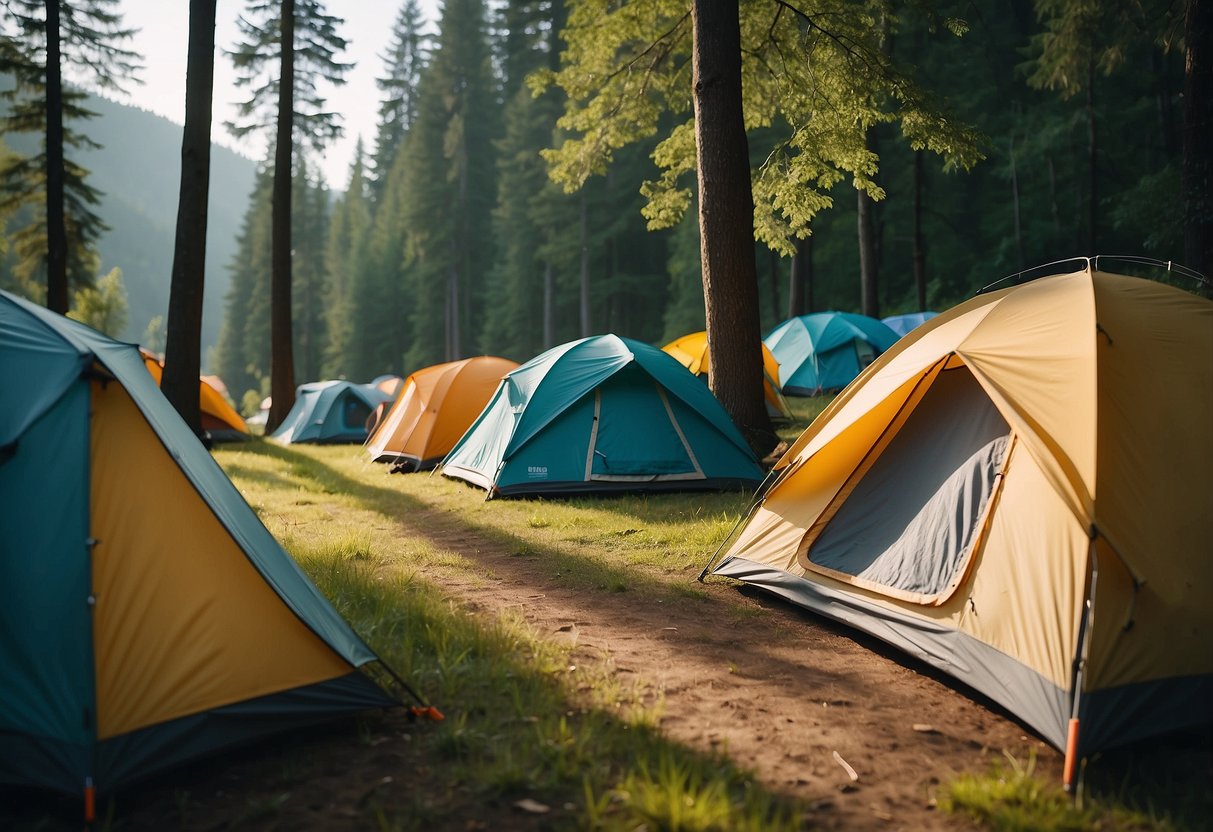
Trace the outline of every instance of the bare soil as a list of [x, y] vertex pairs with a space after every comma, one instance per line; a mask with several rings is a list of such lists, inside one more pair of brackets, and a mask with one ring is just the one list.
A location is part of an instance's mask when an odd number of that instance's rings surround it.
[[[658, 706], [661, 728], [671, 739], [695, 749], [723, 751], [771, 791], [798, 797], [808, 804], [807, 828], [830, 830], [906, 829], [911, 830], [966, 829], [969, 823], [934, 807], [940, 784], [962, 771], [984, 772], [1006, 753], [1025, 764], [1033, 753], [1043, 778], [1060, 779], [1060, 755], [995, 706], [873, 639], [750, 589], [715, 581], [706, 584], [707, 599], [571, 588], [552, 575], [541, 558], [519, 557], [499, 543], [468, 532], [437, 511], [398, 517], [402, 533], [419, 534], [482, 565], [482, 578], [447, 579], [444, 589], [469, 612], [488, 616], [513, 608], [539, 633], [571, 644], [575, 664], [602, 668]], [[376, 806], [395, 813], [424, 803], [427, 794], [457, 794], [462, 790], [412, 750], [416, 727], [397, 712], [331, 724], [302, 735], [271, 740], [179, 769], [101, 806], [119, 829], [378, 829]], [[79, 803], [64, 800], [48, 818], [45, 800], [0, 792], [0, 828], [79, 828]], [[446, 828], [462, 830], [568, 828], [572, 815], [531, 816], [508, 804], [471, 806]], [[1213, 753], [1201, 747], [1191, 777], [1211, 783]]]

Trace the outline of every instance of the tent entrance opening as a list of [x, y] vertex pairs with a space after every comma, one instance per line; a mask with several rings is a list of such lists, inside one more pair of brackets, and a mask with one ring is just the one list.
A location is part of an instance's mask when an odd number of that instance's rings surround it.
[[979, 539], [990, 501], [995, 493], [1010, 440], [1010, 427], [964, 365], [941, 372], [897, 433], [846, 496], [816, 538], [803, 542], [797, 558], [805, 568], [905, 600], [929, 604], [941, 603], [952, 592]]

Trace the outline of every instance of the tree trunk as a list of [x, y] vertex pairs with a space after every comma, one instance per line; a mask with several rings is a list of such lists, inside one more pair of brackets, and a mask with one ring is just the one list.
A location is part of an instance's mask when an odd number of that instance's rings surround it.
[[789, 276], [789, 284], [787, 314], [785, 318], [789, 319], [805, 314], [804, 308], [805, 304], [804, 299], [805, 285], [804, 276], [806, 255], [811, 257], [811, 237], [796, 240], [796, 250], [793, 256]]
[[1054, 231], [1060, 236], [1061, 226], [1060, 211], [1057, 199], [1057, 185], [1056, 168], [1053, 157], [1051, 154], [1047, 157], [1050, 186], [1050, 199], [1051, 213]]
[[450, 354], [448, 360], [454, 361], [461, 358], [461, 317], [462, 313], [461, 302], [459, 265], [457, 260], [451, 267], [450, 297], [451, 313]]
[[67, 244], [64, 208], [65, 171], [60, 29], [60, 0], [45, 0], [46, 73], [46, 129], [45, 142], [46, 164], [47, 304], [48, 309], [65, 315], [69, 308], [69, 298], [67, 268]]
[[190, 0], [185, 126], [183, 132], [179, 202], [171, 283], [165, 363], [161, 386], [162, 392], [196, 435], [201, 433], [199, 376], [201, 369], [200, 341], [203, 304], [209, 181], [216, 13], [217, 0]]
[[924, 188], [924, 153], [920, 150], [915, 152], [914, 160], [913, 203], [913, 270], [916, 290], [917, 310], [926, 311], [926, 254], [922, 231], [922, 195]]
[[450, 285], [451, 307], [450, 355], [448, 360], [458, 360], [462, 358], [462, 334], [465, 311], [464, 306], [470, 299], [461, 297], [461, 287], [462, 277], [468, 274], [469, 251], [471, 244], [467, 228], [469, 155], [467, 145], [466, 120], [460, 126], [457, 163], [458, 167], [458, 209], [456, 213], [456, 250], [454, 254]]
[[1171, 97], [1172, 90], [1167, 65], [1159, 48], [1156, 47], [1150, 51], [1152, 76], [1155, 82], [1155, 94], [1159, 122], [1160, 142], [1164, 155], [1162, 164], [1167, 164], [1177, 156], [1177, 141]]
[[1017, 173], [1013, 136], [1009, 143], [1009, 153], [1014, 236], [1016, 248], [1018, 268], [1022, 270], [1025, 266], [1023, 244], [1021, 216], [1019, 183]]
[[1185, 65], [1183, 147], [1184, 245], [1185, 265], [1213, 279], [1213, 202], [1210, 197], [1213, 180], [1213, 3], [1209, 0], [1188, 0], [1185, 17]]
[[272, 188], [271, 297], [271, 387], [272, 403], [266, 427], [268, 433], [280, 425], [293, 405], [295, 394], [292, 321], [291, 205], [293, 144], [295, 0], [283, 0], [281, 17], [281, 68], [275, 151], [274, 176]]
[[583, 190], [579, 197], [580, 207], [580, 223], [579, 227], [580, 243], [580, 304], [579, 308], [580, 334], [582, 338], [592, 335], [591, 320], [590, 292], [589, 250], [588, 235], [588, 216], [587, 201]]
[[772, 326], [780, 321], [779, 288], [779, 276], [781, 258], [775, 250], [768, 248], [768, 265], [770, 310], [772, 317]]
[[[864, 190], [857, 190], [857, 212], [862, 314], [879, 319], [878, 264], [878, 254], [874, 218], [874, 202]], [[869, 150], [876, 151], [873, 131], [869, 128], [866, 142]]]
[[444, 294], [444, 338], [443, 361], [448, 362], [455, 360], [454, 337], [454, 332], [457, 327], [457, 316], [456, 269], [455, 260], [458, 256], [457, 251], [451, 251], [452, 260], [447, 269], [447, 281]]
[[816, 312], [815, 293], [815, 270], [813, 254], [814, 250], [814, 238], [810, 236], [804, 240], [799, 248], [803, 253], [802, 261], [803, 279], [801, 283], [804, 288], [804, 314], [810, 314]]
[[739, 10], [737, 3], [726, 0], [693, 0], [693, 80], [702, 271], [712, 390], [754, 450], [762, 456], [777, 443], [763, 398], [760, 319], [753, 231], [753, 208], [747, 140], [742, 113]]
[[1095, 69], [1094, 48], [1089, 53], [1087, 71], [1087, 86], [1086, 110], [1088, 134], [1088, 215], [1087, 254], [1094, 255], [1099, 253], [1097, 249], [1098, 231], [1098, 211], [1097, 138], [1095, 108]]

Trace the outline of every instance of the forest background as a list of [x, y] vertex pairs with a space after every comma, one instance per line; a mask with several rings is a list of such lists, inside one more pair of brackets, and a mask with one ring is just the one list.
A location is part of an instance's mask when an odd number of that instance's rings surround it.
[[[660, 177], [653, 158], [658, 136], [620, 149], [607, 169], [570, 195], [550, 180], [540, 150], [561, 145], [562, 94], [551, 86], [539, 96], [526, 79], [557, 66], [566, 11], [559, 0], [447, 0], [436, 26], [426, 25], [415, 2], [401, 4], [379, 78], [379, 131], [356, 154], [344, 191], [329, 190], [302, 147], [294, 175], [294, 353], [298, 380], [341, 377], [364, 381], [387, 371], [403, 374], [440, 361], [484, 352], [524, 361], [545, 348], [583, 335], [610, 332], [659, 344], [704, 326], [696, 212], [690, 209], [670, 228], [649, 230], [640, 184]], [[939, 19], [963, 20], [963, 35], [910, 14], [891, 25], [886, 48], [957, 119], [980, 131], [982, 160], [969, 171], [946, 171], [936, 156], [909, 149], [896, 124], [876, 125], [870, 139], [881, 161], [875, 179], [885, 195], [873, 209], [878, 286], [876, 314], [947, 308], [1008, 273], [1077, 254], [1135, 254], [1182, 261], [1181, 140], [1183, 69], [1175, 10], [1164, 4], [1118, 3], [1095, 30], [1075, 34], [1061, 24], [1084, 2], [1003, 0], [991, 3], [936, 4]], [[120, 268], [128, 312], [107, 324], [120, 336], [159, 349], [169, 282], [177, 175], [179, 128], [133, 109], [92, 98], [101, 115], [86, 128], [106, 149], [81, 158], [104, 197], [98, 213], [112, 229], [96, 243], [98, 289], [124, 292], [100, 277]], [[215, 146], [207, 290], [206, 369], [219, 374], [246, 409], [268, 392], [270, 369], [270, 158], [254, 166]], [[812, 235], [788, 253], [755, 243], [764, 332], [791, 314], [828, 309], [860, 310], [858, 193], [846, 179], [828, 190], [830, 205], [812, 220]], [[786, 124], [749, 131], [755, 168], [788, 136]], [[0, 251], [0, 287], [28, 291], [11, 248]], [[458, 298], [449, 297], [447, 274], [456, 267], [464, 277]], [[31, 151], [14, 138], [0, 153]], [[21, 215], [0, 218], [17, 227]]]

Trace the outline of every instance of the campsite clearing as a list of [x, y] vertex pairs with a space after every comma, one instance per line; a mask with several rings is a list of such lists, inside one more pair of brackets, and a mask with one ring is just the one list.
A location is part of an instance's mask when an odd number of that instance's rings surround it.
[[[481, 491], [434, 475], [388, 476], [353, 447], [279, 447], [256, 441], [216, 456], [265, 521], [359, 632], [447, 714], [443, 724], [409, 724], [400, 713], [377, 714], [279, 738], [178, 771], [116, 799], [114, 811], [123, 828], [546, 829], [593, 828], [679, 828], [778, 829], [964, 829], [971, 822], [935, 808], [945, 784], [960, 774], [983, 775], [1010, 757], [1024, 766], [1034, 753], [1036, 777], [1050, 785], [1060, 777], [1060, 756], [1016, 723], [874, 640], [727, 582], [694, 583], [706, 556], [733, 524], [749, 498], [739, 494], [658, 495], [590, 500], [484, 500]], [[1091, 793], [1154, 802], [1158, 812], [1196, 819], [1213, 810], [1201, 787], [1213, 773], [1207, 737], [1130, 761], [1107, 755], [1090, 770]], [[1113, 787], [1096, 792], [1101, 777]]]

